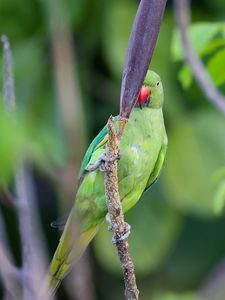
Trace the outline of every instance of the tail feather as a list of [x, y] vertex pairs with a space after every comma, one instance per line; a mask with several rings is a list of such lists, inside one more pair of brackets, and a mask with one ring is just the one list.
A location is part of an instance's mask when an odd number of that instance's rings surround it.
[[54, 296], [61, 282], [62, 281], [58, 279], [53, 276], [49, 275], [48, 278], [48, 284], [49, 284], [48, 288], [48, 292], [47, 292], [49, 296], [49, 299], [53, 299]]
[[48, 277], [49, 291], [50, 298], [52, 298], [56, 292], [61, 282], [70, 271], [74, 265], [79, 259], [97, 232], [101, 224], [99, 224], [92, 227], [83, 233], [75, 240], [70, 236], [70, 232], [69, 228], [65, 228], [64, 232], [60, 240], [60, 242], [57, 248], [51, 263]]

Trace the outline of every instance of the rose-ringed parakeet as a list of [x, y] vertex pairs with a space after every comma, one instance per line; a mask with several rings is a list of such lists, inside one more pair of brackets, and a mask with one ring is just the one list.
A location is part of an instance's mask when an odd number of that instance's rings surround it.
[[[165, 129], [162, 108], [164, 99], [162, 82], [159, 76], [153, 71], [148, 71], [135, 106], [126, 125], [121, 141], [120, 148], [121, 157], [118, 163], [118, 175], [119, 191], [124, 213], [130, 209], [140, 198], [143, 192], [147, 190], [155, 181], [158, 177], [163, 164], [167, 148], [167, 137]], [[79, 258], [95, 235], [106, 216], [107, 212], [104, 184], [104, 174], [98, 169], [90, 171], [91, 167], [95, 164], [104, 153], [106, 144], [108, 139], [107, 126], [105, 126], [91, 143], [86, 153], [81, 166], [79, 186], [77, 192], [74, 206], [71, 211], [66, 223], [64, 230], [50, 266], [49, 277], [49, 281], [51, 293], [55, 292], [59, 284], [68, 273]], [[77, 220], [79, 220], [79, 229], [81, 233], [78, 235], [74, 233]], [[118, 126], [118, 117], [115, 117], [115, 126]]]

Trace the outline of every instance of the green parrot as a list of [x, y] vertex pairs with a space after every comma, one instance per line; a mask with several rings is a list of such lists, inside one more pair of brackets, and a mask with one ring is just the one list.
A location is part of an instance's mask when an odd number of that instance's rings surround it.
[[[123, 209], [124, 213], [135, 205], [142, 195], [156, 180], [162, 168], [167, 148], [167, 137], [164, 122], [162, 109], [164, 98], [162, 82], [159, 76], [155, 72], [148, 70], [136, 104], [132, 111], [126, 126], [121, 140], [120, 149], [121, 157], [118, 163], [118, 175], [119, 191]], [[79, 177], [79, 184], [74, 205], [66, 222], [64, 230], [50, 266], [49, 275], [50, 293], [54, 294], [60, 283], [69, 272], [82, 254], [99, 229], [107, 214], [107, 210], [104, 185], [104, 175], [99, 168], [91, 172], [92, 167], [105, 152], [105, 147], [108, 139], [107, 126], [105, 126], [95, 138], [90, 145], [86, 153], [81, 166]], [[79, 235], [75, 234], [75, 227], [77, 223], [79, 219]], [[118, 117], [115, 117], [115, 127], [118, 127]]]

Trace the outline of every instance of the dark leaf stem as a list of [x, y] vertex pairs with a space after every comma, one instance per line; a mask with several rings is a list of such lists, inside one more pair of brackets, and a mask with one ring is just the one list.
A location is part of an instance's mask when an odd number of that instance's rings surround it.
[[133, 25], [129, 41], [123, 73], [120, 100], [120, 117], [124, 118], [128, 118], [135, 103], [152, 57], [153, 52], [155, 47], [166, 4], [166, 0], [141, 0]]

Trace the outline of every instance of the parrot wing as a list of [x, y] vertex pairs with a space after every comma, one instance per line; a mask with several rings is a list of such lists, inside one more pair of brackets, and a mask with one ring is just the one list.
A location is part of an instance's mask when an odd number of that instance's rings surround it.
[[102, 146], [107, 142], [108, 138], [107, 125], [105, 125], [101, 131], [99, 133], [94, 139], [89, 146], [87, 150], [83, 160], [81, 166], [79, 173], [79, 179], [83, 177], [82, 176], [84, 173], [86, 168], [91, 160], [93, 154], [95, 150], [96, 150]]
[[[79, 173], [78, 182], [78, 189], [84, 177], [88, 171], [86, 171], [87, 166], [94, 160], [95, 160], [96, 154], [98, 155], [99, 154], [94, 152], [97, 150], [106, 143], [108, 139], [107, 126], [106, 124], [89, 146], [87, 150], [83, 160], [81, 166]], [[59, 229], [61, 231], [63, 230], [67, 221], [69, 214], [58, 218], [55, 220], [51, 222], [51, 227]]]
[[[105, 147], [104, 147], [108, 140], [108, 136], [107, 123], [94, 139], [89, 146], [87, 150], [83, 160], [81, 166], [79, 173], [79, 177], [78, 186], [79, 187], [82, 181], [86, 174], [90, 172], [90, 171], [86, 170], [89, 164], [94, 164], [101, 155], [105, 153]], [[114, 119], [115, 128], [117, 129], [118, 127], [118, 122], [119, 116], [115, 116]]]
[[[55, 253], [50, 267], [49, 276], [49, 291], [51, 295], [53, 295], [61, 281], [66, 275], [69, 271], [74, 263], [80, 256], [98, 230], [101, 223], [94, 225], [87, 230], [78, 235], [74, 231], [77, 225], [75, 215], [75, 208], [73, 207], [68, 218], [66, 217], [60, 218], [51, 224], [54, 227], [61, 229], [65, 226], [64, 231], [61, 237], [60, 242], [57, 249]], [[79, 185], [80, 185], [85, 175], [89, 171], [86, 169], [88, 165], [94, 163], [105, 150], [104, 146], [108, 140], [107, 124], [99, 133], [92, 142], [87, 150], [80, 168], [79, 177]], [[117, 126], [118, 117], [115, 117], [115, 125]], [[74, 246], [76, 243], [76, 247]]]
[[158, 178], [162, 169], [164, 163], [167, 150], [168, 144], [168, 142], [167, 135], [165, 134], [163, 143], [157, 159], [153, 172], [151, 173], [147, 182], [146, 187], [144, 191], [144, 192], [148, 190], [151, 186]]

